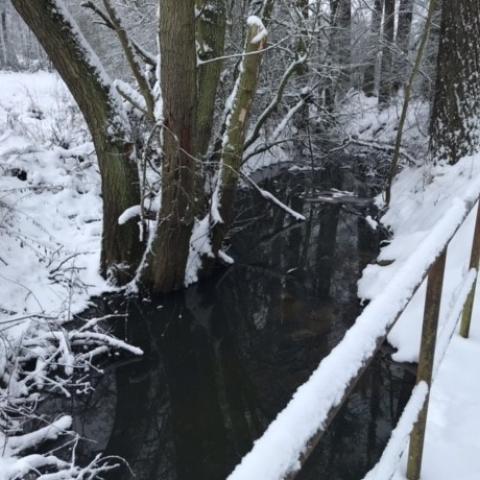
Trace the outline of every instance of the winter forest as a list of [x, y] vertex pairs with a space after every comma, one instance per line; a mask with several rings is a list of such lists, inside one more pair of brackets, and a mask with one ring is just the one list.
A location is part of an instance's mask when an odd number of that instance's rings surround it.
[[476, 284], [480, 259], [480, 6], [479, 0], [0, 0], [0, 480], [471, 480], [480, 478], [480, 382], [476, 366], [480, 359], [480, 310]]

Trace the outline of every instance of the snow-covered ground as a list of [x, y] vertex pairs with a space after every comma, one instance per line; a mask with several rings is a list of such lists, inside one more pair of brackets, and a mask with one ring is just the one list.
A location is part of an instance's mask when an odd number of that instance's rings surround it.
[[[455, 335], [441, 363], [441, 344], [437, 348], [437, 369], [431, 393], [422, 480], [471, 480], [480, 478], [480, 383], [478, 379], [478, 363], [480, 359], [480, 288], [477, 288], [477, 300], [473, 315], [471, 337], [467, 340]], [[392, 242], [382, 248], [379, 259], [395, 262], [388, 266], [368, 266], [359, 283], [360, 297], [371, 299], [376, 298], [398, 271], [447, 212], [454, 208], [456, 200], [468, 194], [469, 189], [476, 191], [480, 176], [480, 154], [463, 160], [453, 167], [441, 166], [404, 170], [394, 184], [391, 207], [382, 222], [391, 228], [394, 234]], [[462, 284], [467, 278], [476, 212], [475, 207], [449, 246], [443, 289], [443, 297], [439, 322], [439, 339], [446, 331], [457, 301], [462, 295]], [[416, 361], [418, 357], [426, 287], [424, 283], [389, 336], [390, 343], [398, 349], [393, 357], [400, 361]], [[405, 479], [406, 460], [405, 455], [395, 476], [396, 480]]]
[[[98, 175], [93, 148], [79, 113], [66, 89], [54, 74], [40, 72], [35, 74], [0, 73], [0, 297], [0, 377], [7, 375], [12, 352], [22, 339], [29, 338], [41, 328], [45, 318], [63, 321], [87, 306], [91, 296], [110, 288], [98, 274], [101, 227], [101, 204]], [[421, 265], [411, 264], [421, 245], [430, 255], [429, 243], [436, 228], [444, 236], [453, 225], [446, 212], [461, 208], [455, 198], [465, 198], [479, 187], [480, 157], [465, 159], [454, 167], [429, 167], [404, 170], [394, 185], [391, 209], [382, 221], [394, 231], [394, 240], [383, 248], [380, 259], [394, 261], [390, 266], [369, 266], [359, 284], [359, 293], [364, 299], [382, 298], [388, 285], [402, 277], [402, 285], [409, 285], [410, 277], [401, 273], [410, 270], [421, 271]], [[465, 340], [455, 336], [437, 372], [431, 395], [423, 480], [471, 480], [480, 478], [480, 388], [476, 368], [480, 353], [480, 309], [477, 305], [474, 314], [471, 340]], [[444, 330], [461, 292], [461, 282], [467, 278], [474, 219], [473, 213], [457, 234], [449, 249], [440, 325]], [[359, 97], [344, 114], [353, 116], [346, 133], [382, 147], [392, 143], [398, 110], [395, 106], [381, 112], [379, 121], [371, 99]], [[417, 359], [425, 288], [421, 287], [388, 339], [397, 349], [396, 360], [411, 361]], [[256, 445], [267, 445], [257, 458], [271, 467], [279, 451], [284, 451], [294, 435], [307, 435], [313, 416], [301, 405], [290, 419], [288, 411], [283, 412], [271, 435], [275, 442], [261, 441]], [[420, 127], [425, 124], [425, 107], [418, 104], [409, 116], [409, 141], [412, 146], [426, 144]], [[14, 450], [5, 449], [11, 458], [0, 457], [0, 480], [11, 478], [6, 473], [23, 467]], [[349, 360], [366, 350], [352, 337], [343, 357]], [[298, 393], [295, 401], [310, 401], [320, 390], [313, 385]], [[251, 470], [238, 470], [230, 478], [277, 478], [268, 476], [247, 476], [261, 468], [254, 462]], [[383, 327], [370, 320], [364, 323], [363, 333]], [[395, 479], [404, 479], [405, 459], [401, 459]], [[342, 380], [335, 375], [330, 394], [335, 395]], [[331, 397], [322, 402], [316, 396], [314, 408], [319, 419], [319, 404], [327, 404]], [[246, 167], [247, 173], [260, 167], [252, 161]], [[65, 418], [60, 421], [62, 429], [69, 429], [69, 421]], [[271, 163], [272, 157], [265, 155], [260, 166]], [[279, 431], [283, 425], [293, 425], [290, 429]], [[0, 447], [6, 438], [0, 433]], [[288, 460], [295, 462], [294, 450]], [[395, 463], [395, 454], [388, 461]], [[321, 374], [312, 379], [322, 380]], [[57, 434], [50, 429], [48, 436]]]
[[[99, 292], [106, 286], [98, 273], [101, 230], [101, 204], [99, 181], [93, 147], [88, 138], [79, 114], [63, 84], [52, 74], [40, 72], [36, 74], [2, 74], [0, 94], [0, 234], [2, 245], [0, 256], [0, 277], [2, 285], [0, 300], [0, 314], [4, 319], [17, 315], [32, 315], [39, 313], [59, 316], [84, 308], [90, 296]], [[70, 282], [76, 282], [78, 287], [72, 296]]]
[[[61, 330], [61, 324], [86, 307], [91, 296], [109, 288], [98, 273], [101, 232], [101, 201], [95, 156], [81, 117], [65, 87], [56, 75], [43, 72], [32, 74], [0, 73], [0, 349], [0, 409], [2, 416], [0, 431], [0, 479], [24, 478], [30, 469], [50, 466], [68, 473], [65, 478], [77, 478], [79, 471], [55, 458], [23, 454], [24, 450], [44, 439], [54, 438], [70, 428], [70, 418], [64, 417], [48, 428], [22, 436], [19, 422], [9, 419], [9, 409], [29, 407], [36, 394], [30, 392], [53, 385], [45, 376], [50, 358], [68, 375], [72, 372], [74, 357], [66, 343], [72, 338]], [[36, 369], [27, 375], [21, 370], [19, 358], [36, 360]], [[16, 435], [7, 437], [3, 432], [9, 429]]]

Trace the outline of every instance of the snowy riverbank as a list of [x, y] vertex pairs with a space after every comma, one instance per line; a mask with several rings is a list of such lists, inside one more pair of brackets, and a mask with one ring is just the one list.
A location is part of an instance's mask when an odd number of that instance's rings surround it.
[[[73, 379], [73, 372], [88, 369], [97, 347], [103, 351], [126, 349], [135, 354], [140, 352], [105, 335], [93, 323], [74, 331], [66, 331], [61, 325], [88, 306], [92, 295], [97, 295], [111, 288], [98, 274], [100, 249], [102, 209], [99, 180], [93, 146], [90, 142], [82, 119], [63, 83], [54, 74], [43, 72], [29, 73], [0, 73], [0, 277], [0, 449], [0, 480], [23, 478], [32, 469], [62, 472], [63, 478], [79, 478], [88, 473], [102, 470], [105, 463], [96, 461], [85, 469], [77, 468], [74, 462], [61, 461], [54, 455], [30, 454], [46, 440], [58, 438], [70, 430], [72, 420], [67, 416], [60, 417], [54, 423], [41, 429], [24, 435], [23, 424], [35, 413], [34, 407], [42, 391], [54, 391], [68, 396], [68, 388], [88, 388], [88, 382]], [[65, 441], [70, 442], [76, 437], [70, 434]]]
[[[455, 335], [436, 374], [431, 393], [422, 480], [474, 480], [480, 471], [480, 441], [477, 433], [480, 428], [480, 383], [477, 378], [477, 367], [480, 356], [480, 289], [477, 288], [476, 307], [473, 314], [471, 338], [467, 340]], [[382, 219], [383, 223], [393, 231], [393, 240], [381, 249], [379, 260], [393, 264], [386, 266], [370, 265], [364, 271], [359, 284], [359, 295], [366, 299], [374, 299], [379, 295], [395, 274], [415, 252], [420, 244], [440, 221], [455, 206], [455, 202], [477, 188], [480, 175], [480, 155], [462, 159], [456, 166], [429, 166], [404, 170], [398, 177], [394, 185], [390, 209]], [[439, 337], [447, 325], [468, 273], [476, 210], [474, 209], [449, 245], [439, 323]], [[426, 288], [425, 281], [388, 337], [390, 343], [399, 350], [392, 356], [399, 361], [416, 361], [418, 356]], [[406, 459], [404, 455], [395, 479], [404, 479]]]
[[[101, 204], [99, 178], [93, 148], [79, 113], [63, 84], [55, 74], [39, 72], [35, 74], [0, 73], [0, 242], [0, 326], [0, 375], [9, 389], [0, 387], [0, 408], [7, 408], [9, 399], [21, 397], [30, 383], [14, 369], [14, 353], [42, 337], [42, 354], [49, 349], [51, 340], [59, 341], [62, 323], [89, 305], [89, 298], [112, 288], [98, 274], [101, 231]], [[474, 313], [472, 339], [466, 340], [455, 337], [438, 371], [432, 392], [424, 467], [424, 480], [473, 480], [480, 470], [478, 431], [480, 427], [480, 382], [476, 381], [475, 367], [480, 357], [480, 310], [477, 306]], [[392, 206], [382, 221], [393, 231], [393, 240], [381, 250], [380, 260], [395, 262], [387, 266], [368, 266], [359, 285], [359, 294], [366, 299], [376, 298], [453, 204], [455, 198], [464, 194], [478, 180], [480, 173], [480, 157], [466, 158], [454, 167], [425, 167], [408, 169], [401, 173], [394, 185]], [[392, 142], [396, 115], [395, 106], [382, 112], [379, 120], [371, 99], [361, 98], [351, 104], [349, 114], [354, 115], [347, 134], [383, 148]], [[440, 325], [446, 325], [449, 312], [459, 294], [459, 284], [467, 275], [474, 219], [473, 213], [457, 234], [450, 247]], [[12, 443], [4, 434], [0, 434], [0, 446], [7, 446], [0, 460], [0, 480], [8, 480], [45, 460], [30, 456], [26, 462], [21, 448], [44, 438], [54, 438], [70, 428], [70, 418], [62, 417], [54, 427], [29, 437], [17, 437]], [[417, 359], [425, 289], [423, 285], [388, 339], [398, 350], [393, 357], [400, 361], [413, 361]], [[420, 106], [409, 115], [409, 142], [420, 145], [425, 140], [417, 127], [424, 122], [425, 110]], [[247, 172], [272, 163], [275, 157], [267, 155], [247, 165]], [[72, 361], [66, 348], [61, 354], [61, 361], [68, 366]], [[403, 479], [404, 459], [396, 478]], [[54, 336], [46, 333], [53, 325], [57, 330]], [[79, 474], [72, 469], [72, 478]], [[71, 467], [58, 464], [58, 468]]]

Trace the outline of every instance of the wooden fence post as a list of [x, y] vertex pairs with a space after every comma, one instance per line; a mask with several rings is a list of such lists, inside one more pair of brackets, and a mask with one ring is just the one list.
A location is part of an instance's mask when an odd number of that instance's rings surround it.
[[[430, 390], [432, 379], [432, 374], [434, 362], [434, 358], [442, 291], [447, 249], [446, 247], [441, 254], [435, 261], [430, 270], [428, 277], [421, 342], [419, 361], [417, 371], [417, 384], [422, 381], [426, 382]], [[419, 480], [421, 471], [425, 433], [430, 393], [429, 391], [422, 410], [411, 434], [408, 458], [407, 476], [408, 480]]]
[[[465, 338], [469, 337], [471, 321], [475, 296], [477, 280], [477, 275], [468, 296], [464, 307], [460, 329], [460, 335]], [[470, 262], [470, 269], [474, 269], [478, 271], [480, 258], [480, 204], [477, 208], [476, 220]]]

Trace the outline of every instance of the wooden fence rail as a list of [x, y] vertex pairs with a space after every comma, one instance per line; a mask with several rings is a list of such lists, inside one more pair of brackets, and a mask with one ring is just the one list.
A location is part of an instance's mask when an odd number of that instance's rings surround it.
[[[349, 396], [407, 306], [424, 281], [428, 277], [421, 348], [417, 373], [417, 384], [424, 381], [430, 390], [434, 360], [443, 282], [448, 246], [455, 235], [479, 200], [480, 184], [477, 189], [465, 193], [463, 198], [455, 199], [451, 208], [436, 225], [407, 261], [392, 278], [391, 284], [386, 286], [383, 292], [367, 306], [343, 339], [321, 363], [310, 379], [298, 389], [291, 401], [229, 476], [227, 480], [250, 480], [255, 477], [264, 480], [290, 480], [294, 479]], [[429, 398], [428, 393], [411, 435], [408, 463], [408, 480], [418, 480], [420, 476]], [[480, 207], [477, 207], [476, 221], [469, 267], [475, 271], [475, 278], [463, 306], [463, 313], [460, 334], [468, 338], [474, 302], [477, 273], [480, 257]], [[294, 439], [288, 437], [289, 429], [295, 430], [295, 420], [304, 409], [304, 415], [310, 414], [312, 425], [297, 432]], [[304, 398], [316, 392], [319, 398], [326, 397], [328, 401], [319, 405], [320, 413], [315, 412], [315, 406], [310, 406]], [[354, 341], [364, 341], [369, 334], [369, 346], [363, 349], [357, 347]], [[338, 371], [344, 368], [345, 358], [350, 361], [348, 374]], [[287, 452], [288, 458], [282, 458], [282, 451]], [[405, 279], [415, 277], [413, 283]], [[437, 248], [431, 249], [433, 243]]]

